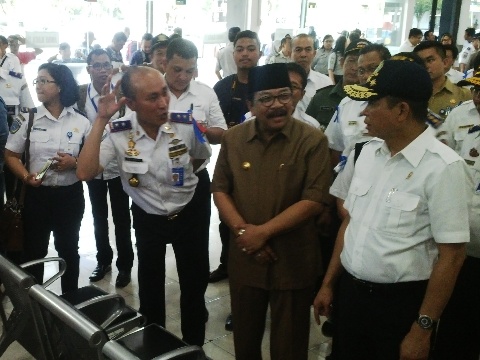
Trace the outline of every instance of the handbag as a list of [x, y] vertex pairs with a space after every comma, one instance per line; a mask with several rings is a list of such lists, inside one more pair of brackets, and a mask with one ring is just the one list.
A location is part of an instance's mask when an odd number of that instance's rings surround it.
[[[21, 190], [20, 195], [16, 198], [18, 179], [16, 179], [12, 198], [7, 200], [7, 201], [3, 208], [0, 220], [0, 248], [2, 252], [16, 252], [23, 251], [24, 241], [24, 234], [23, 219], [22, 215], [26, 188], [25, 184]], [[26, 142], [25, 149], [25, 165], [28, 172], [29, 166], [29, 160], [30, 156], [29, 152], [30, 144], [30, 134], [33, 123], [34, 112], [30, 108]]]

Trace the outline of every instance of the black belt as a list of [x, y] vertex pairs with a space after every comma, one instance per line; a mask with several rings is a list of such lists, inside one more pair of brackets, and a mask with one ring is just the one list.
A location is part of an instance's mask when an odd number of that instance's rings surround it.
[[354, 284], [357, 289], [366, 291], [372, 294], [375, 293], [400, 293], [410, 291], [413, 289], [417, 289], [420, 287], [427, 287], [428, 280], [413, 281], [393, 283], [376, 283], [363, 280], [355, 277], [346, 271], [345, 273], [346, 278], [350, 280]]

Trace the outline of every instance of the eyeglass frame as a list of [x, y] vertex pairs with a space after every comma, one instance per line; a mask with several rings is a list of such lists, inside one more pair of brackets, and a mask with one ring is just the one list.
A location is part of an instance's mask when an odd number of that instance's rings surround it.
[[[292, 100], [292, 96], [293, 96], [292, 92], [282, 92], [281, 94], [277, 95], [264, 95], [254, 100], [259, 103], [266, 107], [271, 107], [274, 103], [277, 99], [279, 103], [283, 105], [287, 104]], [[280, 100], [282, 96], [288, 96], [288, 98], [284, 98], [284, 100]]]
[[[113, 65], [110, 63], [104, 62], [106, 63], [96, 63], [92, 65], [88, 65], [88, 67], [93, 69], [96, 71], [107, 70], [105, 71], [111, 70], [113, 69]], [[107, 65], [108, 67], [108, 68], [106, 67]]]
[[33, 78], [32, 84], [35, 86], [40, 85], [44, 86], [51, 83], [56, 83], [56, 81], [52, 80], [45, 79], [41, 79], [35, 78], [34, 80]]

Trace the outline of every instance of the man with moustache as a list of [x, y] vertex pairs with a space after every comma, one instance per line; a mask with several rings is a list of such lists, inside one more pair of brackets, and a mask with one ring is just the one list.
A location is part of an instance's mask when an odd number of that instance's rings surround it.
[[249, 70], [248, 85], [248, 104], [255, 119], [236, 126], [225, 133], [215, 170], [212, 186], [213, 196], [221, 217], [229, 227], [232, 241], [229, 251], [229, 275], [232, 311], [235, 322], [234, 338], [236, 359], [244, 360], [261, 359], [261, 345], [264, 332], [267, 307], [271, 310], [270, 354], [272, 359], [307, 359], [310, 323], [309, 318], [311, 298], [316, 280], [320, 273], [320, 250], [314, 218], [323, 211], [327, 188], [330, 182], [327, 141], [322, 132], [292, 117], [293, 109], [291, 85], [286, 64], [279, 63], [255, 67]]
[[[111, 265], [113, 258], [113, 252], [109, 240], [108, 209], [107, 192], [109, 196], [115, 232], [116, 247], [118, 255], [116, 265], [119, 271], [115, 283], [116, 287], [123, 288], [130, 282], [134, 256], [130, 231], [131, 225], [128, 195], [123, 190], [117, 162], [114, 160], [105, 167], [103, 172], [94, 179], [87, 182], [92, 209], [95, 238], [97, 250], [97, 265], [90, 277], [90, 281], [95, 282], [103, 279], [106, 274], [111, 271]], [[107, 53], [104, 49], [93, 49], [87, 57], [87, 71], [92, 79], [90, 84], [80, 86], [79, 91], [80, 95], [77, 103], [79, 110], [85, 114], [92, 124], [97, 117], [98, 105], [103, 86], [107, 83], [108, 76], [112, 73], [113, 66]], [[124, 106], [110, 118], [113, 120], [125, 116], [126, 111], [131, 112]]]
[[[98, 103], [98, 114], [78, 160], [77, 177], [82, 180], [90, 180], [102, 172], [114, 158], [118, 161], [123, 188], [132, 200], [133, 225], [137, 242], [140, 312], [146, 316], [148, 323], [156, 323], [165, 327], [165, 261], [166, 244], [171, 244], [175, 253], [181, 292], [180, 304], [181, 312], [181, 328], [184, 342], [203, 346], [205, 334], [205, 275], [198, 265], [205, 262], [204, 244], [199, 240], [203, 225], [203, 218], [197, 214], [198, 202], [202, 200], [195, 191], [199, 179], [194, 172], [211, 154], [210, 146], [195, 135], [192, 124], [175, 122], [169, 120], [169, 92], [163, 76], [156, 70], [148, 67], [132, 67], [124, 75], [121, 82], [124, 97], [117, 101], [115, 91], [110, 92], [110, 80], [104, 88], [104, 92]], [[125, 103], [133, 112], [124, 117], [112, 122], [110, 134], [102, 141], [105, 127]]]

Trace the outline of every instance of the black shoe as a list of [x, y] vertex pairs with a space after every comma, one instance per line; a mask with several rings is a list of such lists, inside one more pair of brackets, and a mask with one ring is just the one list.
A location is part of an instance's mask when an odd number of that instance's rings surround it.
[[233, 323], [232, 314], [229, 314], [227, 317], [225, 324], [225, 330], [229, 331], [233, 331]]
[[126, 271], [120, 270], [116, 279], [115, 287], [122, 288], [126, 286], [130, 283], [131, 279], [131, 273], [130, 271]]
[[228, 273], [225, 265], [224, 264], [220, 264], [218, 268], [210, 273], [209, 279], [208, 281], [209, 283], [213, 283], [218, 282], [227, 278], [228, 278]]
[[98, 263], [96, 267], [89, 278], [91, 282], [95, 282], [100, 280], [103, 279], [106, 274], [107, 273], [111, 271], [111, 265], [103, 265], [99, 263]]

